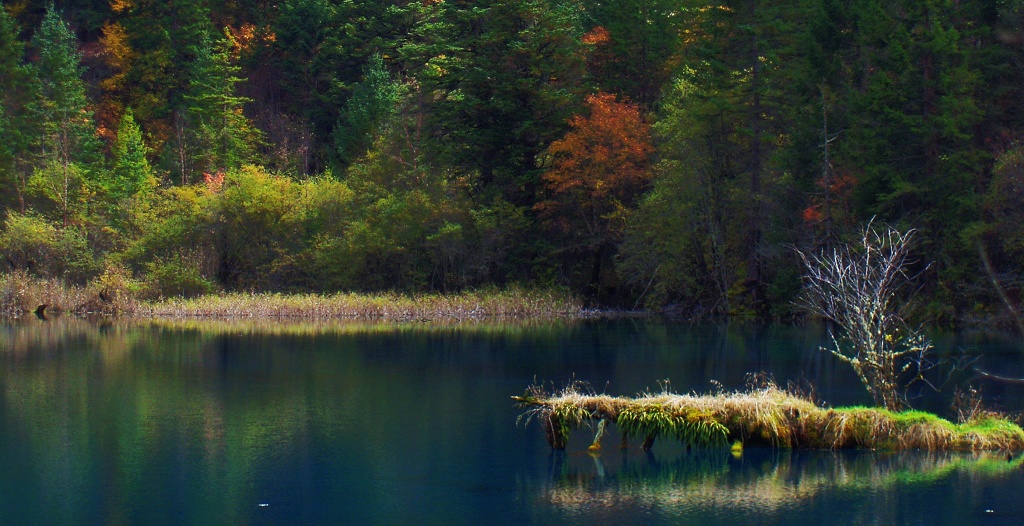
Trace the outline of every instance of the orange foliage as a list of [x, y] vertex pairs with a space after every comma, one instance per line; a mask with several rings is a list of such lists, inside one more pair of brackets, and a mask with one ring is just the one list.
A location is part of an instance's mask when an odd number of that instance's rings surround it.
[[591, 114], [587, 116], [578, 115], [569, 120], [570, 131], [561, 139], [552, 143], [548, 151], [553, 160], [552, 167], [542, 177], [549, 199], [536, 204], [536, 208], [566, 230], [577, 230], [580, 226], [603, 241], [621, 231], [626, 215], [635, 205], [651, 179], [650, 156], [653, 152], [649, 127], [636, 105], [616, 101], [613, 94], [595, 94], [587, 97], [586, 102]]
[[802, 216], [803, 220], [808, 223], [820, 223], [824, 218], [823, 207], [819, 204], [815, 204], [803, 209]]
[[597, 26], [592, 29], [582, 37], [583, 44], [596, 45], [608, 43], [611, 40], [609, 31], [605, 28], [601, 26]]
[[236, 57], [240, 55], [252, 53], [257, 47], [274, 42], [277, 38], [269, 27], [260, 28], [251, 23], [246, 22], [236, 28], [231, 26], [226, 27], [234, 42], [232, 53]]
[[812, 197], [812, 204], [802, 211], [802, 217], [805, 222], [815, 224], [827, 220], [842, 219], [836, 216], [847, 217], [851, 215], [850, 204], [858, 180], [856, 176], [850, 173], [841, 173], [831, 176], [828, 181], [820, 179], [815, 183], [822, 192]]
[[126, 30], [119, 22], [104, 22], [102, 29], [102, 35], [99, 40], [103, 50], [102, 52], [104, 60], [109, 67], [119, 71], [126, 71], [136, 56], [130, 46]]
[[225, 173], [223, 169], [219, 169], [216, 173], [212, 174], [205, 172], [203, 174], [203, 181], [205, 185], [210, 192], [215, 194], [220, 193], [223, 188]]
[[95, 115], [100, 135], [110, 144], [116, 136], [116, 128], [125, 109], [121, 97], [125, 89], [126, 75], [135, 59], [137, 54], [130, 46], [126, 30], [120, 23], [107, 21], [102, 28], [102, 34], [98, 41], [99, 54], [111, 71], [111, 75], [100, 82], [103, 94]]
[[604, 76], [609, 69], [615, 67], [616, 58], [611, 48], [612, 35], [607, 29], [601, 26], [597, 26], [586, 33], [582, 38], [582, 42], [585, 46], [585, 58], [588, 70], [596, 78], [600, 78]]

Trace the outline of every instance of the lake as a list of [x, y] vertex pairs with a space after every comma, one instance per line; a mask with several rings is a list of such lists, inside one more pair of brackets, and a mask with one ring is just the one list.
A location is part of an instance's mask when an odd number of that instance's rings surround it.
[[[510, 399], [535, 381], [558, 388], [573, 380], [587, 380], [595, 391], [625, 396], [669, 384], [677, 392], [743, 388], [747, 372], [767, 371], [781, 384], [791, 381], [813, 384], [816, 397], [834, 406], [871, 402], [850, 369], [818, 349], [827, 335], [819, 328], [674, 325], [653, 320], [448, 324], [425, 323], [377, 324], [214, 322], [93, 322], [65, 320], [5, 322], [0, 331], [0, 524], [588, 524], [1017, 524], [1024, 513], [1024, 469], [1016, 458], [954, 454], [748, 450], [737, 456], [726, 450], [691, 451], [660, 440], [648, 455], [636, 444], [620, 452], [614, 428], [599, 458], [586, 454], [592, 432], [576, 431], [565, 453], [551, 453], [538, 424], [523, 426]], [[978, 355], [986, 371], [1024, 377], [1024, 348], [1015, 336], [969, 332], [934, 336], [941, 354], [958, 348]], [[1020, 385], [977, 382], [991, 402], [1014, 412], [1022, 409]], [[914, 405], [947, 413], [949, 396], [923, 393]]]

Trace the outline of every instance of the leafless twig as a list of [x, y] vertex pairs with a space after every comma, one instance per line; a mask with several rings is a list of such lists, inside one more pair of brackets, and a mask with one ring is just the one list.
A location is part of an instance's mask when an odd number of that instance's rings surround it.
[[912, 280], [906, 271], [912, 264], [911, 251], [917, 230], [902, 232], [890, 227], [878, 230], [870, 222], [863, 230], [859, 244], [842, 246], [811, 255], [797, 249], [804, 265], [805, 294], [802, 305], [811, 312], [834, 322], [840, 331], [831, 333], [832, 345], [828, 351], [851, 366], [876, 402], [889, 409], [900, 410], [907, 406], [906, 392], [909, 385], [920, 382], [936, 387], [925, 378], [925, 373], [940, 365], [933, 357], [933, 344], [920, 331], [910, 327], [905, 320], [906, 302], [901, 301], [901, 293]]

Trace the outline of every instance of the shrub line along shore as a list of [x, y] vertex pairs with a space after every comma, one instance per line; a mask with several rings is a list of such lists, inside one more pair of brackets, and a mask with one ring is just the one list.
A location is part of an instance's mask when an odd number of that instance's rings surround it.
[[822, 408], [806, 398], [792, 394], [773, 385], [749, 391], [704, 395], [680, 395], [667, 392], [642, 394], [634, 398], [586, 394], [574, 385], [550, 396], [534, 385], [525, 395], [511, 397], [527, 410], [520, 418], [528, 422], [536, 418], [543, 426], [548, 443], [554, 450], [565, 450], [571, 430], [587, 426], [597, 429], [590, 451], [599, 451], [608, 424], [616, 424], [622, 432], [621, 448], [627, 447], [629, 439], [641, 439], [644, 450], [649, 450], [657, 438], [677, 440], [689, 446], [716, 447], [733, 443], [735, 448], [747, 445], [810, 449], [854, 449], [960, 451], [1024, 451], [1024, 429], [999, 415], [983, 414], [965, 423], [955, 424], [929, 413], [914, 411], [896, 413], [880, 408]]

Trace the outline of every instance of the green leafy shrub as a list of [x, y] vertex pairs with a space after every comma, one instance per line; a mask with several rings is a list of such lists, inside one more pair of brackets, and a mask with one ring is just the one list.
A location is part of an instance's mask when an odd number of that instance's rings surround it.
[[81, 285], [86, 283], [101, 273], [102, 267], [100, 262], [94, 255], [85, 229], [77, 227], [69, 227], [57, 230], [56, 247], [56, 261], [51, 275], [59, 277], [71, 283]]
[[36, 277], [59, 277], [72, 283], [83, 284], [98, 274], [100, 269], [84, 231], [77, 227], [58, 228], [44, 218], [11, 212], [4, 223], [4, 227], [0, 235], [0, 251], [6, 259], [6, 267], [11, 270], [25, 272]]
[[36, 216], [19, 214], [15, 212], [10, 212], [0, 233], [0, 250], [6, 258], [6, 266], [11, 270], [18, 270], [35, 273], [43, 272], [55, 258], [57, 250], [57, 229], [46, 220]]
[[198, 266], [182, 259], [152, 261], [148, 266], [145, 285], [143, 289], [143, 295], [154, 298], [179, 297], [195, 297], [215, 292], [217, 288], [214, 283], [202, 275]]

